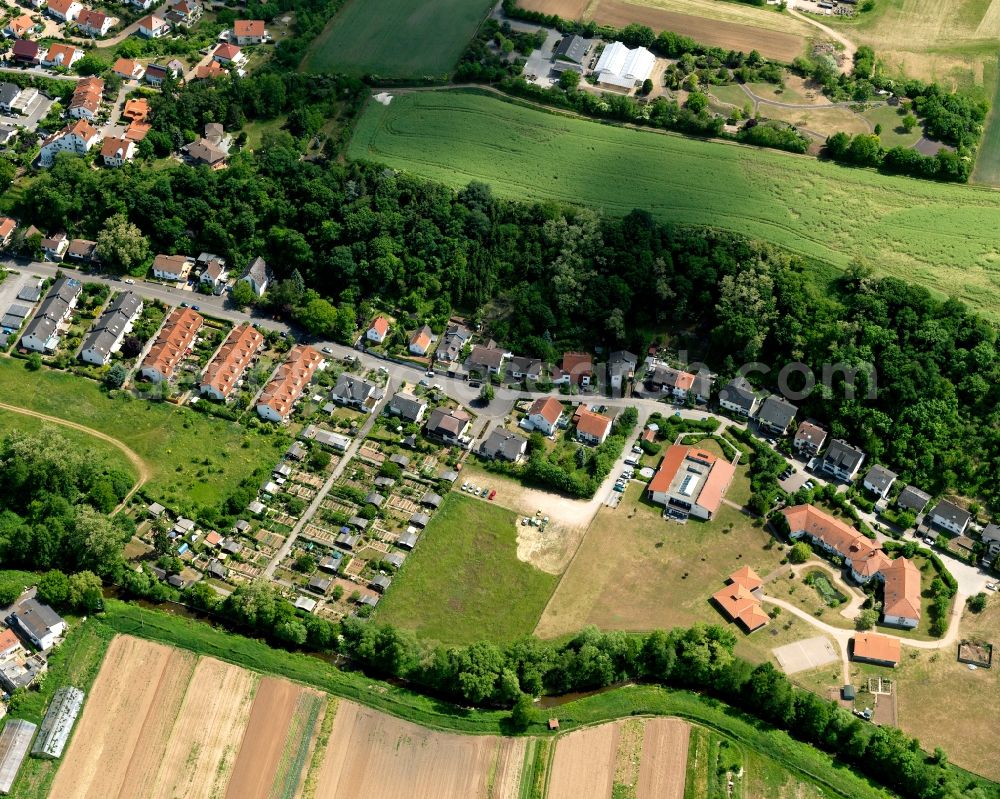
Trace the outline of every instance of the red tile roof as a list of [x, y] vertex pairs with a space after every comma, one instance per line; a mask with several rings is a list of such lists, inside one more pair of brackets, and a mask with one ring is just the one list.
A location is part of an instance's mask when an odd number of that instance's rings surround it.
[[282, 420], [286, 417], [311, 380], [313, 374], [323, 359], [319, 352], [307, 345], [299, 345], [295, 346], [288, 354], [285, 361], [265, 388], [257, 403], [273, 409]]
[[370, 328], [374, 330], [381, 336], [385, 336], [389, 329], [389, 324], [386, 318], [380, 315], [373, 322]]
[[191, 345], [204, 321], [201, 315], [189, 308], [176, 308], [168, 317], [142, 365], [143, 369], [150, 368], [155, 369], [165, 378], [169, 379]]
[[265, 23], [261, 20], [237, 20], [234, 24], [234, 32], [237, 37], [263, 37], [265, 30]]
[[730, 575], [728, 585], [714, 594], [712, 598], [732, 621], [740, 622], [749, 633], [767, 624], [769, 617], [762, 609], [760, 600], [753, 592], [754, 588], [759, 587], [760, 579], [753, 570], [746, 567]]
[[882, 569], [884, 580], [884, 600], [883, 611], [885, 615], [919, 620], [921, 613], [921, 574], [912, 561], [902, 556], [894, 560], [886, 567]]
[[562, 405], [553, 397], [536, 399], [529, 410], [529, 416], [537, 414], [541, 415], [550, 424], [556, 424], [563, 411]]
[[866, 631], [855, 636], [853, 650], [855, 658], [898, 664], [901, 656], [901, 641], [897, 638]]
[[202, 379], [202, 387], [208, 386], [224, 398], [229, 395], [253, 359], [257, 351], [264, 341], [264, 336], [249, 324], [244, 324], [233, 329], [228, 336], [216, 355], [209, 364]]
[[0, 220], [0, 238], [7, 238], [15, 229], [17, 224], [15, 220], [9, 217], [2, 217]]
[[569, 373], [573, 382], [579, 383], [581, 377], [591, 375], [593, 371], [593, 362], [591, 354], [582, 352], [565, 352], [563, 356], [561, 367], [563, 372]]
[[872, 541], [845, 523], [811, 505], [797, 505], [780, 511], [787, 519], [792, 533], [805, 533], [823, 542], [841, 555], [848, 561], [855, 572], [865, 578], [871, 577], [888, 566], [890, 562], [879, 543]]
[[735, 474], [735, 467], [730, 463], [706, 451], [682, 445], [672, 445], [667, 451], [657, 471], [649, 482], [647, 490], [652, 493], [667, 492], [679, 470], [683, 468], [685, 461], [690, 458], [708, 466], [709, 472], [698, 494], [696, 501], [698, 505], [704, 508], [711, 514], [717, 513], [725, 494]]
[[611, 419], [603, 415], [589, 411], [585, 408], [581, 407], [577, 411], [574, 417], [578, 432], [599, 439], [605, 436], [609, 429], [612, 423]]

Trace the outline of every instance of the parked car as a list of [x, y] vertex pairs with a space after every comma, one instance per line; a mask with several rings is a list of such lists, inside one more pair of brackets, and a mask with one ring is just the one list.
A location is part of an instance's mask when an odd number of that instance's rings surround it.
[[625, 485], [620, 483], [616, 483], [613, 488], [613, 490], [620, 493], [624, 493], [625, 489]]
[[332, 347], [327, 346], [322, 348], [322, 352], [325, 354], [333, 354], [333, 350]]
[[125, 278], [123, 282], [126, 284], [130, 285], [134, 285], [136, 281], [132, 278]]
[[196, 311], [200, 311], [201, 310], [199, 305], [192, 305], [192, 310]]
[[812, 480], [808, 480], [803, 483], [803, 487], [807, 489], [808, 490], [813, 490], [815, 486], [814, 482]]
[[988, 583], [985, 585], [986, 589], [993, 591], [997, 591], [998, 589], [998, 584], [994, 582], [995, 583]]
[[496, 491], [495, 489], [490, 491], [488, 498], [490, 501], [494, 500], [494, 499], [496, 495]]
[[426, 376], [430, 377], [434, 377], [436, 372], [432, 369], [430, 369], [426, 371]]

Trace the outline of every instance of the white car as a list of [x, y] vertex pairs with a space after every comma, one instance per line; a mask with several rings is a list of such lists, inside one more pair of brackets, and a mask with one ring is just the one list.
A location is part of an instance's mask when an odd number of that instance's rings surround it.
[[988, 583], [985, 585], [986, 589], [993, 591], [997, 591], [998, 589], [998, 584], [996, 583]]
[[136, 281], [132, 278], [126, 278], [122, 281], [126, 284], [130, 285], [134, 285]]

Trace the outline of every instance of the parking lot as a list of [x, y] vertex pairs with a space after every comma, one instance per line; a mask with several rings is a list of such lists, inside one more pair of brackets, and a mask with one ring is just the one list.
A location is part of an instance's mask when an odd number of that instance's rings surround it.
[[37, 128], [39, 121], [48, 114], [55, 100], [40, 93], [26, 108], [24, 114], [0, 114], [0, 125], [4, 125], [23, 129], [32, 132]]

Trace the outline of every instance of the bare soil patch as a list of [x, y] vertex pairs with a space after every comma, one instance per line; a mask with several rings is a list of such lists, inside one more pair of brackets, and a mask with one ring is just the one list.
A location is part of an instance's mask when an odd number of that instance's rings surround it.
[[559, 738], [556, 747], [549, 784], [548, 799], [582, 799], [586, 797], [607, 797], [611, 795], [620, 733], [620, 723], [602, 725], [574, 732]]
[[249, 717], [257, 675], [238, 667], [206, 657], [196, 667], [182, 706], [174, 724], [151, 793], [145, 794], [156, 799], [208, 799], [222, 794], [229, 779]]
[[102, 669], [92, 687], [69, 749], [54, 780], [50, 795], [62, 799], [85, 797], [96, 799], [130, 799], [141, 795], [143, 776], [155, 774], [171, 724], [183, 700], [195, 663], [195, 657], [180, 650], [125, 636], [119, 636], [110, 644]]
[[265, 799], [269, 796], [286, 744], [286, 740], [304, 688], [286, 680], [265, 677], [261, 681], [254, 699], [245, 733], [239, 749], [225, 796], [229, 799]]
[[642, 749], [643, 754], [639, 776], [637, 799], [680, 799], [684, 797], [690, 727], [688, 723], [679, 719], [667, 718], [657, 718], [646, 721]]
[[[491, 796], [516, 796], [514, 769], [519, 769], [524, 753], [524, 739], [503, 739], [492, 736], [465, 736], [436, 732], [343, 700], [339, 705], [325, 750], [316, 754], [322, 761], [316, 779], [315, 795], [324, 799], [354, 799], [361, 796], [377, 796], [381, 799], [470, 799]], [[492, 771], [494, 791], [489, 792]], [[505, 793], [497, 793], [496, 787], [501, 787]]]
[[589, 3], [589, 0], [524, 0], [518, 5], [526, 9], [547, 14], [554, 14], [568, 20], [575, 20], [581, 18]]
[[667, 30], [690, 37], [701, 43], [728, 49], [733, 49], [748, 52], [755, 49], [765, 57], [788, 63], [805, 51], [806, 39], [798, 35], [714, 19], [710, 20], [695, 16], [657, 8], [629, 3], [622, 0], [600, 0], [593, 14], [593, 19], [599, 23], [621, 27], [633, 23], [645, 24], [657, 32]]

